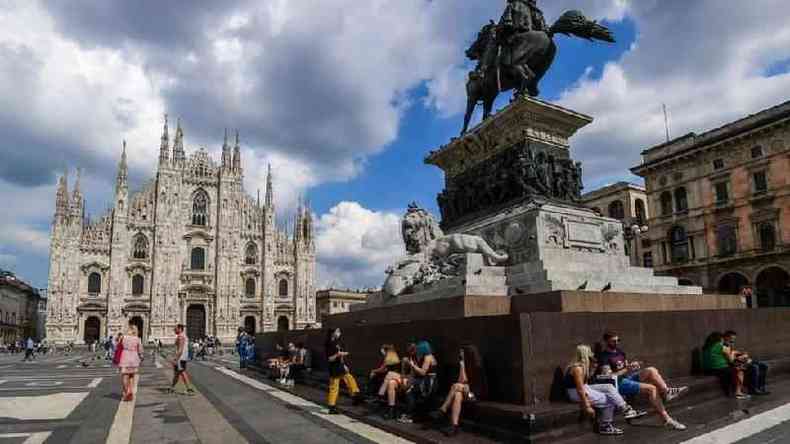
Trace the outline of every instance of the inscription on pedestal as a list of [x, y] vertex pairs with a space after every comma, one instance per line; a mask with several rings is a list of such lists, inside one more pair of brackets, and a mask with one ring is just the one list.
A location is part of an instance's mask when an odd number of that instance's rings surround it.
[[587, 222], [582, 222], [564, 219], [566, 237], [565, 248], [590, 248], [604, 250], [602, 233], [601, 232], [601, 225]]

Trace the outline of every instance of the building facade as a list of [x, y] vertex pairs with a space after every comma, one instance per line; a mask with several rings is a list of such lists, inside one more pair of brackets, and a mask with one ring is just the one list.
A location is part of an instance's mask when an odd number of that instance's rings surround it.
[[731, 293], [754, 293], [747, 302], [753, 306], [790, 306], [790, 101], [701, 134], [692, 133], [644, 151], [642, 164], [633, 168], [633, 172], [645, 179], [650, 217], [648, 235], [653, 263], [658, 272], [674, 275], [686, 283], [703, 286], [708, 292]]
[[59, 181], [51, 235], [47, 335], [50, 341], [83, 343], [122, 329], [130, 321], [136, 322], [143, 338], [173, 339], [173, 326], [180, 323], [186, 324], [189, 337], [217, 336], [226, 341], [233, 340], [240, 326], [251, 332], [301, 328], [315, 322], [315, 247], [311, 212], [300, 204], [290, 236], [285, 228], [276, 226], [272, 172], [269, 168], [264, 202], [249, 196], [244, 190], [242, 164], [238, 133], [234, 148], [229, 145], [226, 133], [219, 165], [201, 148], [188, 155], [184, 147], [184, 133], [179, 122], [172, 144], [165, 119], [156, 174], [139, 192], [129, 193], [125, 141], [118, 168], [113, 207], [96, 221], [85, 221], [79, 178], [70, 194], [65, 174]]
[[604, 216], [622, 221], [626, 243], [625, 248], [633, 266], [640, 266], [651, 267], [652, 263], [649, 255], [645, 256], [644, 252], [649, 252], [649, 243], [645, 243], [644, 239], [649, 213], [647, 207], [647, 195], [644, 187], [626, 182], [619, 182], [584, 194], [581, 198], [582, 204]]
[[8, 271], [0, 270], [0, 343], [9, 344], [24, 338], [31, 337], [36, 340], [40, 340], [43, 333], [38, 327], [39, 322], [38, 315], [38, 308], [41, 298], [37, 290]]
[[373, 291], [367, 290], [351, 290], [325, 289], [317, 291], [316, 296], [316, 301], [318, 313], [318, 322], [323, 322], [324, 318], [329, 315], [348, 312], [351, 305], [365, 303], [369, 294]]

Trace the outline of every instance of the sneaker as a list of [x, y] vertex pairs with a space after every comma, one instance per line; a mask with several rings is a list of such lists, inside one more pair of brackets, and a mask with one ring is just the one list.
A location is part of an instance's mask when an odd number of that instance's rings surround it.
[[412, 418], [405, 414], [402, 414], [398, 417], [397, 422], [405, 424], [409, 424], [413, 423], [413, 422]]
[[665, 397], [665, 401], [669, 402], [677, 398], [686, 393], [689, 389], [686, 385], [681, 387], [669, 387]]
[[332, 415], [336, 415], [340, 413], [336, 407], [334, 406], [330, 406], [328, 409], [328, 410], [327, 414]]
[[395, 407], [388, 407], [383, 416], [384, 420], [391, 420], [396, 419]]
[[637, 410], [629, 406], [624, 412], [624, 417], [626, 420], [630, 420], [642, 417], [647, 415], [647, 411], [641, 410]]
[[598, 431], [599, 434], [608, 436], [623, 435], [623, 430], [616, 427], [611, 423], [604, 423], [599, 426]]
[[736, 394], [735, 397], [736, 399], [741, 400], [746, 400], [751, 399], [751, 396], [747, 394], [742, 393], [740, 394]]
[[686, 430], [687, 427], [683, 424], [670, 417], [664, 424], [664, 426], [670, 429], [681, 431]]

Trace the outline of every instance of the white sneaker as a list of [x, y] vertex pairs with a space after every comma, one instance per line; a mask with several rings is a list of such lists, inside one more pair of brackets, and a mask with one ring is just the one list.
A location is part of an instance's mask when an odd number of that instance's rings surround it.
[[645, 416], [647, 415], [647, 412], [643, 410], [636, 410], [629, 406], [624, 412], [624, 417], [626, 420], [630, 420]]
[[687, 427], [683, 424], [670, 417], [665, 423], [664, 422], [665, 427], [675, 430], [682, 431], [687, 429]]
[[689, 389], [686, 385], [681, 387], [669, 387], [665, 399], [668, 402], [681, 396], [686, 393]]

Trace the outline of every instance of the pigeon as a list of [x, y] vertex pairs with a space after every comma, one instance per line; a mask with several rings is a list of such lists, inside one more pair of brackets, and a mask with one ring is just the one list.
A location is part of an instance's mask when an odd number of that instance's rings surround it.
[[588, 282], [589, 281], [586, 281], [580, 285], [577, 289], [578, 290], [585, 290], [587, 288]]
[[612, 288], [612, 284], [610, 281], [601, 291], [601, 292], [605, 292], [611, 290]]

